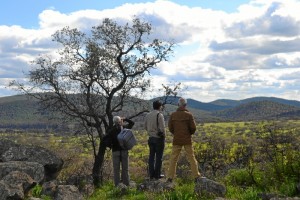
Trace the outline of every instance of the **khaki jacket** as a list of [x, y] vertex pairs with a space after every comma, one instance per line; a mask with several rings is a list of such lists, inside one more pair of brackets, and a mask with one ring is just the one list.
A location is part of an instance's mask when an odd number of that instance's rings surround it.
[[188, 145], [192, 144], [192, 134], [194, 134], [196, 130], [196, 126], [193, 115], [186, 109], [184, 108], [178, 108], [177, 111], [172, 113], [168, 122], [168, 126], [169, 130], [173, 135], [173, 145]]

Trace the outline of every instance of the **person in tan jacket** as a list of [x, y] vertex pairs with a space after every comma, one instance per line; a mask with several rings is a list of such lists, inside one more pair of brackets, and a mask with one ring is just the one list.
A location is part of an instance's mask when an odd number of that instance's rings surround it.
[[186, 109], [187, 103], [186, 99], [180, 98], [178, 101], [178, 107], [177, 111], [171, 114], [168, 123], [168, 127], [173, 136], [173, 142], [172, 151], [169, 162], [169, 169], [167, 175], [167, 181], [171, 183], [174, 178], [176, 173], [177, 162], [182, 148], [184, 148], [186, 152], [188, 160], [191, 166], [192, 174], [196, 182], [201, 175], [198, 170], [198, 166], [197, 161], [195, 157], [194, 152], [192, 145], [192, 136], [196, 130], [196, 126], [193, 115]]

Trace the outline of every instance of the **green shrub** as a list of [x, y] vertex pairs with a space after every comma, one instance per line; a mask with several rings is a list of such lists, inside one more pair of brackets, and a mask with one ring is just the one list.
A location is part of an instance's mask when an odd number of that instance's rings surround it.
[[41, 185], [37, 184], [36, 186], [31, 189], [31, 193], [33, 197], [40, 198], [41, 197], [42, 187]]
[[235, 186], [228, 186], [227, 189], [227, 193], [226, 197], [230, 199], [241, 200], [259, 200], [260, 198], [259, 196], [260, 190], [254, 187], [243, 188]]
[[194, 197], [196, 196], [191, 193], [184, 193], [180, 191], [174, 191], [172, 192], [163, 194], [161, 199], [160, 197], [159, 199], [168, 200], [191, 200], [198, 199]]
[[230, 185], [243, 186], [250, 186], [254, 184], [255, 184], [253, 178], [246, 169], [233, 169], [229, 170], [228, 174], [225, 178], [226, 183]]
[[281, 194], [282, 194], [286, 196], [293, 196], [297, 194], [297, 183], [292, 180], [287, 180], [281, 184], [279, 188], [280, 195]]
[[52, 200], [52, 198], [48, 196], [44, 195], [42, 195], [42, 186], [38, 184], [36, 186], [31, 189], [31, 193], [32, 197], [39, 198], [45, 200]]

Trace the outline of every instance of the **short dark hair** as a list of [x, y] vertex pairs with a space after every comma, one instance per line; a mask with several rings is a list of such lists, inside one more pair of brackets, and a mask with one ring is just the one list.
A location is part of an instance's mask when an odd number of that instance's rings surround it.
[[162, 105], [162, 103], [158, 100], [157, 100], [153, 102], [153, 109], [158, 110]]

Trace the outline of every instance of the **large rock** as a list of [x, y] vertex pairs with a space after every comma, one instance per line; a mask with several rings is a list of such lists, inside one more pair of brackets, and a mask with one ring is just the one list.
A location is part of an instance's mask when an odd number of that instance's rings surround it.
[[3, 177], [2, 181], [3, 181], [7, 184], [12, 186], [16, 186], [22, 190], [25, 194], [37, 184], [28, 174], [18, 171], [14, 171]]
[[279, 198], [283, 198], [285, 196], [274, 193], [259, 193], [258, 196], [261, 200], [269, 200], [273, 199], [274, 200]]
[[79, 189], [80, 193], [86, 196], [90, 196], [94, 191], [93, 177], [90, 175], [73, 175], [66, 180], [66, 184], [69, 185], [74, 185]]
[[44, 174], [44, 169], [43, 165], [40, 164], [35, 162], [28, 162], [14, 161], [10, 161], [12, 162], [8, 162], [0, 163], [0, 180], [4, 178], [5, 176], [14, 171], [17, 171], [25, 173], [29, 175], [35, 182], [39, 183], [43, 182], [45, 177]]
[[195, 184], [195, 189], [194, 189], [196, 193], [201, 195], [204, 194], [205, 194], [217, 197], [224, 197], [226, 193], [226, 189], [225, 186], [212, 180], [208, 179], [204, 177], [202, 177], [197, 180]]
[[49, 196], [54, 200], [74, 200], [82, 200], [84, 199], [82, 194], [80, 192], [76, 186], [72, 185], [58, 185], [58, 182], [56, 181], [48, 181], [50, 182], [45, 182], [42, 186], [42, 194], [48, 196]]
[[12, 147], [16, 147], [20, 145], [18, 145], [12, 141], [10, 140], [2, 139], [1, 141], [0, 139], [0, 162], [2, 162], [1, 157], [1, 155], [11, 148]]
[[0, 198], [1, 200], [4, 199], [2, 200], [11, 199], [21, 199], [25, 196], [21, 196], [25, 194], [20, 193], [16, 194], [15, 192], [11, 191], [8, 185], [1, 180], [0, 183]]
[[26, 194], [37, 182], [41, 182], [44, 178], [44, 168], [41, 164], [37, 163], [27, 162], [14, 161], [12, 162], [0, 163], [0, 199], [6, 200], [4, 199], [17, 200], [24, 199]]
[[42, 194], [48, 196], [55, 196], [55, 194], [57, 190], [58, 185], [57, 181], [51, 181], [43, 183], [42, 188]]
[[282, 197], [284, 198], [277, 197], [279, 198], [275, 197], [270, 199], [271, 200], [300, 200], [300, 197]]
[[168, 190], [174, 190], [175, 188], [175, 183], [173, 182], [167, 182], [167, 181], [163, 179], [158, 179], [160, 180], [147, 180], [137, 186], [137, 189], [141, 191], [161, 192]]
[[79, 191], [77, 187], [72, 185], [60, 185], [57, 187], [57, 191], [56, 194], [54, 198], [54, 200], [82, 200], [84, 199], [82, 195]]
[[39, 163], [43, 165], [45, 169], [45, 179], [47, 180], [51, 180], [55, 179], [62, 168], [63, 164], [63, 160], [59, 158], [54, 154], [48, 150], [44, 148], [35, 146], [24, 146], [21, 145], [17, 146], [13, 146], [11, 147], [3, 153], [2, 154], [0, 158], [3, 162], [14, 161], [24, 161], [35, 162]]
[[17, 199], [15, 200], [23, 199], [31, 188], [33, 188], [36, 184], [36, 182], [27, 174], [18, 171], [14, 171], [3, 177], [3, 178], [0, 182], [0, 199], [12, 199], [10, 200]]

